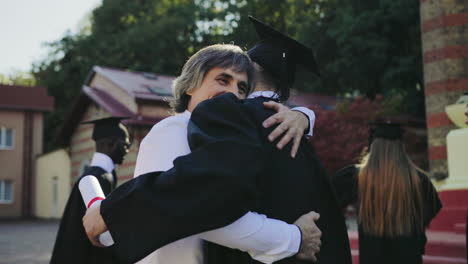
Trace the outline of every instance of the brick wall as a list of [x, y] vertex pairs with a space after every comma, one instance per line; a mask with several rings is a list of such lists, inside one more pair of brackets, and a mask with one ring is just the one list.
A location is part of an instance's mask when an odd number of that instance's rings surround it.
[[445, 113], [445, 106], [452, 104], [460, 97], [464, 90], [468, 90], [468, 0], [421, 0], [421, 24], [424, 66], [424, 76], [426, 100], [426, 108], [430, 167], [432, 171], [448, 172], [447, 161], [446, 136], [449, 131], [455, 128]]

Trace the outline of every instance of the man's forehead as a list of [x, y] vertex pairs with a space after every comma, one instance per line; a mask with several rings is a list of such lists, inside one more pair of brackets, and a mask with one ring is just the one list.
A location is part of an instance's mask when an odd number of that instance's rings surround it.
[[211, 72], [215, 74], [216, 74], [216, 76], [222, 75], [226, 75], [232, 77], [236, 79], [241, 79], [239, 80], [247, 81], [247, 73], [245, 72], [237, 72], [235, 68], [236, 67], [230, 67], [228, 68], [213, 68], [209, 71]]

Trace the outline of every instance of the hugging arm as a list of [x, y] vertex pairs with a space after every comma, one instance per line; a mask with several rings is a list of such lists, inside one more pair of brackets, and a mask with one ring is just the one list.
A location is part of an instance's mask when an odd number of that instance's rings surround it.
[[276, 145], [278, 149], [282, 149], [287, 144], [292, 141], [291, 156], [294, 158], [297, 153], [301, 139], [305, 134], [308, 136], [312, 136], [315, 122], [315, 112], [305, 107], [297, 107], [290, 109], [282, 104], [274, 101], [264, 102], [264, 106], [277, 112], [277, 113], [264, 120], [263, 125], [266, 128], [270, 127], [278, 123], [278, 125], [269, 135], [269, 140], [274, 141], [282, 135], [283, 135]]

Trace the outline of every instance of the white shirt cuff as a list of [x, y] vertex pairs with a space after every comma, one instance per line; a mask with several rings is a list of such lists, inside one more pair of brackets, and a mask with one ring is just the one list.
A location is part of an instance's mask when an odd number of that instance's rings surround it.
[[263, 263], [272, 263], [294, 255], [299, 251], [301, 240], [301, 234], [299, 228], [295, 225], [289, 224], [285, 222], [268, 218], [264, 215], [258, 214], [254, 212], [247, 212], [244, 216], [227, 226], [200, 234], [200, 238], [225, 246], [248, 252], [252, 258]]
[[306, 107], [295, 107], [290, 110], [298, 111], [306, 115], [309, 119], [309, 131], [307, 135], [308, 136], [313, 136], [313, 129], [316, 117], [314, 111]]
[[297, 254], [299, 252], [302, 238], [302, 235], [300, 230], [298, 226], [296, 225], [290, 225], [291, 231], [291, 240], [290, 251], [295, 253], [291, 255], [293, 255]]

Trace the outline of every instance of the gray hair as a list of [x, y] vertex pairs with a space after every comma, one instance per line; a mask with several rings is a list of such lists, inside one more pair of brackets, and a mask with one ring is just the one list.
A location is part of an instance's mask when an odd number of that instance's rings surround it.
[[171, 103], [171, 106], [176, 113], [184, 112], [187, 109], [190, 97], [187, 93], [199, 87], [200, 87], [207, 72], [216, 67], [223, 68], [231, 68], [237, 73], [246, 72], [248, 76], [248, 92], [250, 92], [251, 86], [252, 65], [249, 56], [239, 46], [228, 44], [217, 44], [215, 45], [207, 46], [191, 56], [182, 69], [181, 75], [174, 80], [172, 89], [173, 89], [174, 98]]

